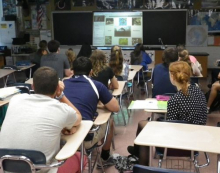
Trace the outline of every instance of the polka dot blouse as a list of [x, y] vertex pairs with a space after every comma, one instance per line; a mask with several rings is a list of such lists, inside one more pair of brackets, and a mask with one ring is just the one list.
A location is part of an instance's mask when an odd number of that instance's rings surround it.
[[190, 85], [188, 88], [188, 95], [186, 96], [183, 94], [181, 90], [177, 92], [174, 96], [172, 96], [168, 102], [168, 109], [167, 116], [167, 120], [182, 120], [187, 121], [193, 124], [198, 124], [202, 125], [206, 124], [207, 116], [207, 107], [206, 100], [204, 95], [199, 88], [194, 85]]

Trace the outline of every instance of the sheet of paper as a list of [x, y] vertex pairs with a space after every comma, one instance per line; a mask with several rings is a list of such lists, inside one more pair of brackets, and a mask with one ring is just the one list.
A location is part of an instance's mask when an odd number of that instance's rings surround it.
[[135, 100], [137, 101], [132, 101], [131, 104], [130, 104], [128, 109], [158, 109], [157, 100]]

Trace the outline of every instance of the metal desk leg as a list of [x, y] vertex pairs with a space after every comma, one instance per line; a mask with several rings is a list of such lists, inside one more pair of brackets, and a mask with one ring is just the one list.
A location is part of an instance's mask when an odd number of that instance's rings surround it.
[[137, 86], [139, 83], [139, 71], [137, 72], [138, 74], [138, 81]]
[[220, 154], [218, 154], [217, 157], [217, 173], [220, 173]]
[[149, 151], [150, 149], [149, 154], [149, 166], [152, 166], [152, 161], [153, 151], [153, 147], [151, 146], [149, 146]]
[[7, 87], [7, 83], [9, 76], [9, 75], [6, 76], [6, 80], [5, 81], [3, 76], [3, 79], [5, 83], [4, 87]]
[[32, 68], [30, 68], [29, 79], [31, 78]]
[[81, 156], [80, 167], [81, 173], [83, 173], [84, 161], [84, 144], [82, 141], [81, 148]]

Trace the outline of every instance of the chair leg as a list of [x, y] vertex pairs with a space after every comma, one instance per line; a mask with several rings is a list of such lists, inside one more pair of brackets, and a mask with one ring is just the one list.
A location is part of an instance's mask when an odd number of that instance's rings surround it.
[[120, 110], [122, 114], [124, 122], [125, 127], [126, 126], [126, 122], [125, 117], [122, 106], [122, 95], [121, 93], [119, 100]]
[[100, 152], [98, 148], [95, 149], [97, 149], [97, 153], [98, 157], [97, 155], [100, 165], [101, 165], [102, 172], [105, 173], [104, 167], [103, 166], [101, 157]]
[[92, 152], [90, 152], [88, 156], [88, 161], [89, 173], [92, 173], [93, 170], [92, 165]]

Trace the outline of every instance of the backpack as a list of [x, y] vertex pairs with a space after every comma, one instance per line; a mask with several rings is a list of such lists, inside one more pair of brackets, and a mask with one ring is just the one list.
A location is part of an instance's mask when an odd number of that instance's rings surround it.
[[[212, 104], [210, 107], [210, 111], [214, 111], [218, 109], [220, 109], [220, 92], [218, 92], [217, 95]], [[209, 90], [205, 95], [207, 103], [211, 92], [211, 90]]]

